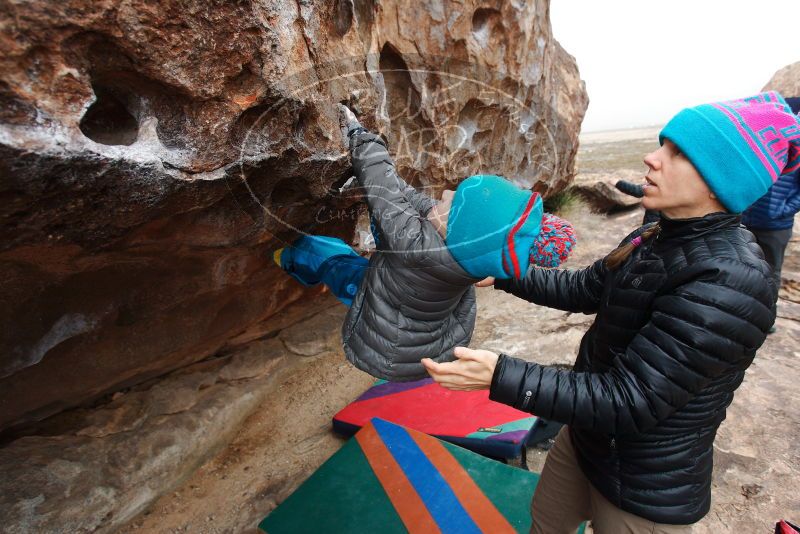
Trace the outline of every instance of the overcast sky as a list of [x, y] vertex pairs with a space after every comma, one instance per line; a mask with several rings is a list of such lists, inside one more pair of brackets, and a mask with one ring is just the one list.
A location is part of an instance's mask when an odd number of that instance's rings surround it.
[[551, 19], [554, 36], [577, 61], [581, 77], [586, 83], [590, 101], [582, 132], [662, 124], [683, 107], [710, 101], [741, 97], [758, 92], [777, 70], [800, 59], [800, 0], [773, 0], [766, 2], [724, 0], [551, 0]]

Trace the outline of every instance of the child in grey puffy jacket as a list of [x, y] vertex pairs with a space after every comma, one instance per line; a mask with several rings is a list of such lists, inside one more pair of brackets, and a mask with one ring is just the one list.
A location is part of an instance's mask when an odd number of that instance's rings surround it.
[[304, 236], [275, 254], [275, 261], [289, 274], [306, 286], [324, 282], [341, 301], [350, 306], [342, 330], [343, 347], [348, 360], [371, 375], [393, 381], [418, 380], [428, 375], [419, 360], [428, 357], [438, 362], [454, 360], [454, 347], [469, 345], [477, 314], [474, 283], [488, 276], [502, 278], [523, 278], [531, 261], [544, 266], [556, 266], [568, 255], [574, 243], [574, 233], [567, 222], [544, 214], [540, 195], [520, 188], [499, 176], [475, 175], [461, 182], [455, 192], [445, 191], [439, 204], [403, 181], [398, 175], [383, 139], [365, 130], [348, 110], [344, 111], [355, 179], [364, 190], [376, 234], [377, 251], [367, 261], [339, 239], [321, 236]]

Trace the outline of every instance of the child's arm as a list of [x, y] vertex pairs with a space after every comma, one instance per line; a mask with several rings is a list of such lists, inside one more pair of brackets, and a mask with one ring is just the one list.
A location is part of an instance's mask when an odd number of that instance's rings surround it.
[[[411, 205], [425, 218], [431, 209], [436, 205], [436, 201], [405, 182], [399, 176], [397, 177], [402, 186], [400, 189]], [[362, 126], [353, 112], [346, 105], [339, 105], [340, 119], [342, 124], [343, 134], [346, 140], [350, 142], [352, 137], [361, 133], [369, 133], [367, 129]]]
[[354, 174], [358, 182], [365, 190], [366, 198], [371, 214], [387, 248], [398, 252], [421, 248], [421, 242], [424, 238], [423, 232], [427, 230], [424, 226], [426, 222], [425, 216], [434, 203], [431, 199], [418, 192], [399, 177], [383, 140], [378, 136], [362, 129], [353, 133], [350, 138], [350, 145]]
[[437, 202], [424, 193], [421, 192], [414, 187], [406, 183], [398, 176], [401, 183], [406, 185], [402, 191], [404, 195], [412, 206], [422, 217], [427, 218], [430, 211], [437, 203]]

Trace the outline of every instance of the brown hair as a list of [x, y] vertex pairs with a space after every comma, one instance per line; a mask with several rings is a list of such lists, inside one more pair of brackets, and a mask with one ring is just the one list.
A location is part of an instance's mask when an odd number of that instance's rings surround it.
[[606, 257], [605, 262], [606, 267], [612, 270], [616, 269], [625, 262], [635, 249], [643, 242], [658, 234], [660, 230], [660, 225], [656, 223], [639, 235], [639, 239], [635, 238], [620, 246], [615, 249]]

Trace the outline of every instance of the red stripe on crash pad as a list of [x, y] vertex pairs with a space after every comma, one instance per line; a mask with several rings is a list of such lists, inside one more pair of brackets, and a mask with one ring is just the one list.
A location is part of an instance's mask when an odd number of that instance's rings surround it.
[[462, 466], [439, 441], [426, 435], [412, 431], [408, 433], [436, 469], [449, 485], [459, 502], [482, 532], [502, 534], [512, 534], [516, 532], [505, 517], [497, 509]]
[[372, 423], [366, 425], [357, 433], [355, 437], [372, 469], [382, 486], [405, 526], [411, 534], [441, 533], [439, 528], [421, 498], [381, 439]]
[[335, 420], [361, 427], [365, 426], [374, 416], [432, 435], [456, 437], [464, 437], [477, 431], [481, 427], [498, 426], [531, 416], [509, 406], [489, 400], [487, 391], [452, 391], [432, 382], [432, 384], [393, 394], [352, 403], [334, 416]]

